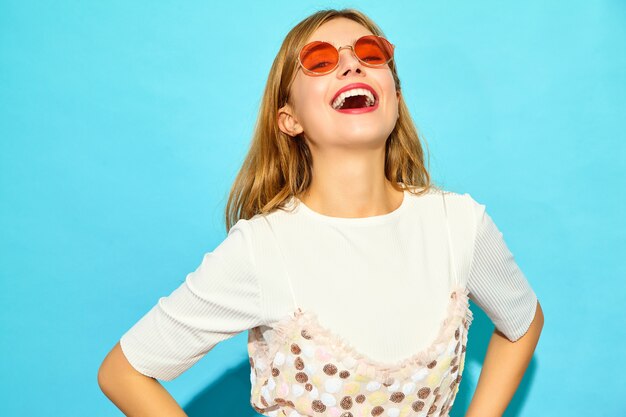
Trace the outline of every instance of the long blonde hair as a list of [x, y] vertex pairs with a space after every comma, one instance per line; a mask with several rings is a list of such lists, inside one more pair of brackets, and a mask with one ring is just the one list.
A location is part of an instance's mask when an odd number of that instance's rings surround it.
[[[304, 43], [316, 29], [330, 20], [341, 17], [351, 19], [362, 25], [375, 35], [384, 36], [383, 31], [368, 17], [356, 9], [326, 9], [314, 13], [297, 24], [286, 36], [270, 70], [249, 150], [231, 188], [225, 211], [225, 219], [227, 232], [240, 219], [249, 219], [255, 215], [268, 213], [281, 208], [293, 196], [299, 197], [309, 188], [312, 177], [312, 157], [308, 146], [301, 136], [292, 137], [279, 130], [277, 115], [279, 109], [289, 102], [290, 90], [298, 68], [297, 56]], [[400, 182], [407, 186], [417, 186], [419, 191], [410, 191], [417, 195], [423, 194], [435, 186], [424, 163], [424, 153], [420, 142], [420, 138], [401, 93], [399, 103], [399, 118], [386, 143], [384, 174], [396, 190], [401, 190]], [[394, 59], [389, 64], [395, 83], [396, 90], [400, 91], [400, 83]]]

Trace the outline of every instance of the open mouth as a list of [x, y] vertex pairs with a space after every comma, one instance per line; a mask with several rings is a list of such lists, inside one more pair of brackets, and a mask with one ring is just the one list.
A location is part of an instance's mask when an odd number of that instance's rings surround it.
[[335, 110], [358, 109], [371, 107], [375, 107], [377, 103], [377, 98], [371, 90], [364, 88], [352, 88], [341, 93], [332, 101], [331, 105]]

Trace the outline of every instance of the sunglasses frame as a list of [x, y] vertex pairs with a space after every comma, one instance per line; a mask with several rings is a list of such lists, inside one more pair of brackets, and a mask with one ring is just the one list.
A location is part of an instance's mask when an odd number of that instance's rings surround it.
[[[395, 45], [390, 42], [384, 37], [376, 35], [364, 35], [359, 38], [351, 45], [345, 45], [338, 48], [328, 42], [322, 41], [315, 41], [308, 43], [302, 47], [297, 57], [299, 68], [301, 68], [306, 75], [313, 76], [321, 76], [329, 74], [337, 68], [339, 64], [339, 55], [342, 49], [348, 48], [352, 51], [352, 55], [361, 63], [366, 66], [375, 68], [385, 66], [395, 58]], [[338, 57], [337, 62], [333, 68], [328, 71], [323, 73], [311, 71], [305, 68], [301, 60], [301, 55], [306, 47], [316, 43], [325, 43], [336, 49]], [[385, 63], [379, 64], [371, 64], [360, 59], [357, 55], [354, 48], [357, 42], [366, 37], [373, 37], [381, 39], [391, 46], [391, 56]]]

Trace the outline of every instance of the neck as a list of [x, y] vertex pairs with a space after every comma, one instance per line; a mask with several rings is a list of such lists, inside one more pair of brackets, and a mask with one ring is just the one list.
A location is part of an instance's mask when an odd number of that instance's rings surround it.
[[389, 213], [400, 207], [404, 198], [403, 191], [397, 191], [392, 184], [384, 175], [382, 163], [379, 169], [372, 169], [371, 165], [366, 164], [348, 163], [336, 164], [331, 168], [320, 164], [316, 161], [312, 182], [309, 188], [299, 199], [309, 208], [321, 214], [333, 217], [350, 218], [358, 218], [382, 215]]

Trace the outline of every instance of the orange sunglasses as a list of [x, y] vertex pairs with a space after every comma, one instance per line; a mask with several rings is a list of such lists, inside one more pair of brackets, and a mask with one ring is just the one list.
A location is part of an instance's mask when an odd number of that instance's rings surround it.
[[360, 62], [369, 67], [382, 67], [393, 59], [395, 46], [383, 37], [372, 35], [366, 35], [357, 39], [353, 45], [348, 45], [337, 48], [333, 45], [327, 42], [319, 41], [315, 41], [305, 45], [301, 50], [298, 57], [299, 63], [305, 73], [312, 76], [317, 76], [331, 73], [338, 66], [339, 60], [339, 52], [344, 48], [349, 48]]

